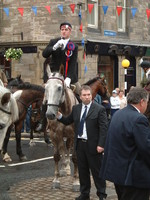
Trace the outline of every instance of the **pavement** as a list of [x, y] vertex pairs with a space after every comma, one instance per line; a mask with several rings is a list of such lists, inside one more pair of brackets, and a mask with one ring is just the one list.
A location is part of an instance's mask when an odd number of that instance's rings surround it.
[[[74, 192], [72, 188], [72, 177], [68, 176], [66, 177], [61, 177], [60, 180], [60, 189], [53, 189], [52, 186], [53, 177], [44, 178], [40, 178], [26, 181], [20, 182], [19, 183], [12, 186], [8, 192], [8, 194], [11, 200], [73, 200], [78, 196], [81, 194], [78, 192]], [[107, 182], [107, 200], [117, 200], [117, 199], [113, 184], [109, 182]], [[96, 193], [95, 187], [92, 180], [92, 186], [90, 198], [92, 200], [98, 200], [98, 196], [97, 198]]]
[[[60, 189], [54, 189], [53, 186], [53, 177], [41, 178], [32, 179], [20, 182], [11, 186], [9, 190], [8, 189], [8, 194], [10, 198], [10, 200], [73, 200], [80, 195], [80, 192], [74, 192], [73, 189], [73, 177], [69, 176], [65, 177], [61, 177], [59, 178], [60, 184]], [[107, 182], [106, 192], [107, 194], [107, 200], [117, 200], [117, 198], [113, 183]], [[96, 194], [96, 190], [93, 181], [93, 180], [91, 176], [91, 182], [92, 182], [90, 198], [92, 200], [98, 200], [98, 198]], [[22, 137], [29, 137], [29, 133], [22, 133]], [[37, 133], [37, 135], [35, 137], [39, 135]], [[13, 133], [12, 136], [14, 135]]]

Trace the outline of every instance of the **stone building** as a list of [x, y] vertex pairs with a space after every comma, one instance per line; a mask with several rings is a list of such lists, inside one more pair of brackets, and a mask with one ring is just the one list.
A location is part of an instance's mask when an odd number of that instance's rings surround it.
[[[51, 1], [44, 0], [24, 1], [4, 0], [0, 2], [0, 64], [5, 70], [9, 77], [14, 77], [21, 74], [23, 79], [32, 83], [42, 84], [44, 58], [42, 56], [42, 52], [45, 47], [52, 38], [59, 36], [59, 24], [64, 21], [69, 21], [73, 26], [71, 39], [78, 44], [79, 48], [78, 57], [78, 64], [79, 80], [82, 84], [99, 73], [101, 75], [105, 75], [110, 92], [116, 87], [124, 88], [124, 70], [121, 64], [122, 60], [126, 57], [130, 62], [130, 66], [127, 71], [128, 91], [131, 85], [139, 85], [142, 78], [142, 69], [139, 65], [139, 59], [146, 56], [149, 60], [150, 50], [150, 21], [149, 16], [150, 2], [143, 0], [91, 0], [59, 0]], [[20, 61], [11, 60], [11, 62], [6, 61], [4, 57], [4, 51], [10, 47], [21, 47], [24, 53]], [[70, 4], [75, 4], [74, 14], [70, 8]], [[82, 32], [79, 30], [82, 24]], [[84, 56], [84, 51], [86, 52], [86, 56]], [[8, 14], [8, 7], [9, 9], [9, 17]]]

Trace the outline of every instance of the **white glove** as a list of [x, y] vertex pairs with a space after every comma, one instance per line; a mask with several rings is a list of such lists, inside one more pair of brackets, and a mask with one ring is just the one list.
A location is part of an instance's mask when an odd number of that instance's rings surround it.
[[68, 77], [66, 77], [66, 79], [64, 81], [66, 85], [66, 86], [70, 88], [71, 79]]
[[53, 50], [55, 50], [59, 48], [63, 48], [64, 46], [64, 39], [60, 39], [53, 47]]

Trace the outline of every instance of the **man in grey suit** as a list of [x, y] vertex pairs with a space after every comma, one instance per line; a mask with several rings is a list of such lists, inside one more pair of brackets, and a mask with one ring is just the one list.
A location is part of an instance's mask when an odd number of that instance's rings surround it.
[[148, 120], [143, 114], [146, 111], [148, 99], [149, 100], [147, 91], [143, 88], [139, 88], [133, 87], [129, 92], [127, 96], [127, 101], [128, 105], [123, 109], [116, 112], [113, 117], [110, 123], [109, 127], [106, 141], [104, 158], [103, 163], [100, 174], [100, 178], [114, 182], [116, 191], [118, 196], [118, 200], [149, 200], [150, 182], [150, 128]]
[[[62, 116], [62, 114], [58, 112], [58, 116], [57, 117], [59, 121], [67, 125], [74, 123], [75, 129], [74, 146], [76, 150], [77, 156], [79, 175], [80, 185], [80, 189], [81, 195], [75, 199], [78, 200], [90, 200], [90, 187], [91, 189], [90, 171], [91, 171], [97, 191], [97, 195], [99, 198], [99, 200], [103, 200], [107, 196], [105, 192], [106, 186], [106, 182], [99, 178], [99, 170], [101, 166], [102, 159], [104, 148], [105, 141], [107, 130], [107, 117], [106, 112], [104, 107], [96, 103], [92, 102], [92, 95], [91, 88], [86, 85], [82, 87], [80, 93], [80, 99], [83, 101], [80, 104], [73, 106], [72, 111], [70, 115], [66, 117]], [[86, 110], [86, 116], [84, 120], [83, 119], [83, 115], [85, 115], [85, 108]], [[82, 124], [84, 126], [81, 128]], [[81, 122], [79, 121], [83, 121], [83, 123]]]

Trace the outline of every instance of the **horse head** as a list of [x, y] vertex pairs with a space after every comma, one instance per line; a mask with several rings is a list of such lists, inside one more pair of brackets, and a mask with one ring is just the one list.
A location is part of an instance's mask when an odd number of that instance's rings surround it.
[[7, 130], [11, 123], [16, 121], [18, 118], [18, 109], [16, 101], [8, 89], [2, 86], [0, 86], [0, 116], [0, 151], [2, 147], [2, 146], [5, 136]]
[[8, 88], [14, 86], [12, 87], [17, 87], [19, 85], [24, 83], [22, 79], [21, 80], [21, 75], [19, 75], [15, 78], [11, 78], [8, 83]]
[[64, 93], [65, 87], [66, 87], [64, 83], [63, 72], [63, 66], [60, 67], [60, 70], [61, 71], [52, 73], [49, 66], [47, 68], [48, 80], [45, 86], [45, 92], [44, 99], [47, 103], [47, 110], [46, 114], [47, 118], [51, 120], [56, 118], [57, 113], [60, 105], [64, 102], [65, 96], [64, 98]]

